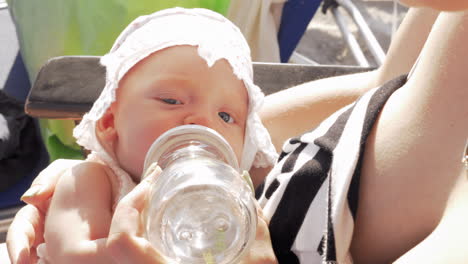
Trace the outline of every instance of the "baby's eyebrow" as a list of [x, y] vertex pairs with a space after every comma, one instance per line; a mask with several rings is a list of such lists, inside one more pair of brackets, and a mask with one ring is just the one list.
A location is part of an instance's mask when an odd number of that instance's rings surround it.
[[206, 83], [201, 83], [197, 81], [190, 78], [188, 78], [185, 76], [171, 76], [170, 78], [166, 78], [162, 79], [163, 82], [176, 83], [182, 87], [186, 86], [189, 87], [193, 87], [205, 84]]
[[162, 73], [154, 79], [156, 80], [154, 81], [176, 81], [191, 82], [195, 82], [190, 78], [188, 78], [185, 74], [179, 73]]
[[158, 78], [154, 79], [151, 83], [150, 87], [153, 88], [160, 88], [165, 85], [169, 88], [177, 90], [184, 89], [189, 86], [194, 85], [194, 81], [187, 78], [181, 77], [173, 76], [169, 78], [168, 77]]

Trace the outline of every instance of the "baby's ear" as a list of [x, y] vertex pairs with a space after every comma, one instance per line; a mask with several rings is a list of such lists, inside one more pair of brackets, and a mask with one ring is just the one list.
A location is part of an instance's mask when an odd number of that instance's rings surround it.
[[115, 128], [113, 107], [111, 105], [104, 114], [96, 123], [96, 134], [99, 140], [106, 150], [110, 150], [114, 146], [114, 142], [116, 141], [118, 136]]

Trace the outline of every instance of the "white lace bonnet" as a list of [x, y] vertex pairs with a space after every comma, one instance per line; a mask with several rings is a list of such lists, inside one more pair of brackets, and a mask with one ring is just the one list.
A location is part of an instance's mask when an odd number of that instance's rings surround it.
[[218, 59], [226, 59], [233, 69], [234, 74], [244, 83], [249, 95], [249, 105], [242, 159], [239, 166], [246, 171], [253, 165], [257, 167], [264, 167], [274, 164], [277, 154], [266, 129], [261, 122], [257, 113], [262, 105], [264, 96], [259, 87], [253, 83], [253, 71], [249, 47], [240, 30], [231, 22], [218, 13], [204, 9], [171, 8], [148, 15], [139, 17], [128, 25], [117, 39], [109, 53], [101, 58], [101, 64], [106, 67], [106, 83], [104, 89], [88, 113], [84, 115], [83, 119], [73, 132], [78, 144], [98, 154], [104, 155], [106, 159], [110, 158], [98, 141], [95, 132], [95, 124], [103, 115], [116, 97], [116, 91], [119, 82], [128, 71], [141, 60], [158, 50], [177, 45], [186, 45], [197, 46], [199, 55], [205, 60], [210, 68]]

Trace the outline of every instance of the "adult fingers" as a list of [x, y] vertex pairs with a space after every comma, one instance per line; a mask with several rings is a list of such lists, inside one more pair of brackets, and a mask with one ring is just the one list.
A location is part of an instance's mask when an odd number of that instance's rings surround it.
[[146, 204], [147, 198], [150, 188], [150, 183], [162, 172], [158, 167], [152, 174], [148, 176], [118, 203], [113, 216], [107, 244], [108, 251], [117, 263], [166, 263], [166, 259], [161, 254], [155, 250], [145, 238], [141, 237], [143, 226], [141, 219], [142, 212]]
[[65, 170], [72, 167], [77, 164], [83, 162], [80, 160], [59, 159], [53, 162], [38, 175], [33, 182], [31, 186], [24, 194], [21, 198], [26, 203], [34, 205], [40, 210], [44, 213], [46, 212], [49, 204], [49, 200], [53, 193], [56, 185], [59, 179], [62, 175]]
[[264, 215], [261, 209], [256, 202], [257, 212], [257, 222], [256, 235], [255, 240], [244, 257], [241, 262], [242, 264], [246, 264], [257, 263], [255, 264], [277, 263], [276, 257], [273, 250], [270, 236], [268, 226], [268, 221]]
[[122, 199], [117, 205], [113, 216], [110, 230], [110, 234], [117, 233], [126, 233], [132, 235], [140, 235], [141, 227], [142, 225], [140, 220], [140, 216], [147, 202], [147, 196], [150, 190], [150, 186], [156, 177], [160, 174], [161, 170], [158, 166], [153, 172], [146, 177], [129, 193], [124, 197]]
[[129, 235], [125, 233], [121, 233], [117, 234], [114, 234], [108, 239], [107, 244], [107, 248], [110, 255], [113, 259], [115, 263], [123, 264], [140, 263], [149, 263], [153, 264], [164, 263], [169, 263], [167, 259], [163, 256], [153, 247], [149, 243], [146, 239], [139, 237]]
[[43, 242], [44, 222], [44, 216], [38, 209], [31, 205], [27, 205], [19, 210], [9, 228], [6, 239], [9, 256], [12, 263], [17, 264], [15, 263], [21, 264], [34, 263], [38, 260], [35, 252], [35, 248], [38, 244]]

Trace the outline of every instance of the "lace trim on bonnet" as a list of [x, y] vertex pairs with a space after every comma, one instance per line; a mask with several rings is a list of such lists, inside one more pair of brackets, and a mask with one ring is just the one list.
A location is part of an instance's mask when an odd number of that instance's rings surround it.
[[73, 134], [80, 145], [105, 158], [108, 162], [113, 160], [105, 151], [98, 141], [95, 132], [95, 124], [115, 100], [118, 83], [130, 68], [140, 61], [158, 50], [177, 45], [188, 45], [197, 46], [199, 55], [204, 59], [210, 67], [219, 59], [226, 59], [233, 69], [234, 74], [243, 82], [247, 89], [249, 97], [249, 107], [244, 142], [244, 149], [240, 165], [242, 169], [248, 170], [253, 165], [257, 167], [266, 167], [275, 163], [277, 154], [266, 129], [261, 122], [257, 114], [263, 102], [264, 95], [258, 86], [253, 83], [253, 71], [249, 47], [240, 30], [231, 22], [219, 14], [209, 10], [197, 9], [172, 8], [137, 18], [120, 34], [110, 52], [101, 58], [101, 64], [106, 67], [106, 85], [90, 111], [85, 115], [80, 123], [74, 130]]

